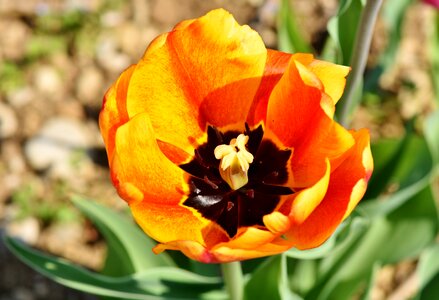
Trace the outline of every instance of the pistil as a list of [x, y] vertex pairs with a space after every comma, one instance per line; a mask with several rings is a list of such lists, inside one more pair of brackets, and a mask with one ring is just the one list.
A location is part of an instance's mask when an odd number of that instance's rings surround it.
[[219, 170], [221, 177], [233, 190], [237, 190], [248, 183], [248, 172], [250, 165], [253, 162], [254, 156], [247, 150], [246, 145], [249, 139], [249, 137], [243, 134], [239, 134], [237, 138], [231, 140], [228, 146], [224, 144], [217, 146], [214, 150], [215, 159], [221, 159]]

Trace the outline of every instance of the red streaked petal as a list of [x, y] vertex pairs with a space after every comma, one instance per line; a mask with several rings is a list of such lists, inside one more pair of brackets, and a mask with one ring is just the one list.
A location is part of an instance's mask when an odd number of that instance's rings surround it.
[[[276, 135], [283, 145], [295, 149], [291, 160], [291, 179], [289, 184], [294, 188], [305, 188], [314, 184], [324, 175], [326, 168], [325, 159], [329, 158], [333, 169], [341, 156], [352, 146], [354, 141], [350, 134], [327, 115], [322, 107], [321, 102], [324, 96], [319, 88], [305, 84], [298, 69], [302, 69], [302, 74], [307, 73], [301, 63], [291, 59], [289, 68], [273, 90], [268, 106], [267, 121], [267, 128]], [[312, 80], [312, 74], [308, 74], [308, 81]]]
[[307, 187], [315, 183], [318, 179], [322, 177], [326, 169], [325, 159], [328, 158], [330, 162], [332, 170], [335, 170], [345, 158], [347, 152], [354, 144], [354, 139], [350, 133], [340, 125], [321, 112], [322, 116], [316, 123], [315, 132], [310, 132], [310, 136], [303, 140], [301, 144], [296, 147], [291, 162], [292, 178], [291, 183], [293, 187]]
[[346, 78], [351, 68], [344, 66], [335, 64], [319, 60], [315, 60], [307, 66], [312, 72], [316, 74], [323, 84], [325, 93], [329, 95], [333, 100], [335, 105], [341, 97], [343, 93], [346, 83]]
[[316, 120], [322, 117], [320, 106], [321, 92], [316, 88], [305, 85], [296, 67], [296, 62], [291, 59], [288, 68], [273, 90], [270, 97], [268, 105], [266, 124], [267, 128], [273, 132], [285, 146], [295, 148], [298, 144], [313, 133]]
[[123, 72], [115, 83], [110, 88], [106, 93], [104, 97], [102, 109], [99, 116], [99, 126], [107, 151], [107, 155], [110, 161], [111, 160], [114, 152], [114, 138], [117, 128], [128, 121], [128, 115], [126, 109], [126, 104], [127, 88], [136, 65], [132, 65]]
[[206, 248], [199, 243], [189, 240], [180, 240], [176, 241], [163, 244], [159, 244], [153, 248], [154, 253], [158, 254], [166, 250], [178, 250], [185, 254], [188, 257], [195, 260], [205, 263], [216, 263], [220, 262], [210, 253], [208, 252]]
[[294, 224], [299, 224], [303, 223], [314, 210], [321, 202], [324, 198], [326, 194], [328, 187], [330, 176], [331, 168], [329, 160], [330, 159], [326, 159], [326, 171], [323, 177], [312, 186], [296, 193], [292, 202], [291, 208], [290, 217]]
[[157, 39], [147, 51], [133, 74], [128, 92], [128, 113], [130, 117], [142, 112], [148, 113], [158, 140], [174, 145], [188, 153], [192, 153], [194, 141], [202, 136], [207, 123], [220, 127], [244, 121], [252, 101], [260, 82], [260, 78], [263, 72], [266, 55], [266, 50], [259, 35], [247, 26], [239, 26], [228, 12], [220, 9], [215, 10], [196, 20], [190, 20], [178, 25], [174, 31]]
[[317, 76], [323, 85], [323, 89], [326, 94], [330, 96], [333, 102], [333, 105], [335, 105], [341, 97], [343, 93], [345, 87], [346, 81], [346, 77], [350, 71], [350, 67], [339, 65], [333, 63], [320, 60], [314, 58], [312, 54], [297, 53], [293, 55], [293, 59], [297, 60], [302, 64], [306, 66], [309, 70]]
[[291, 222], [289, 218], [280, 212], [279, 211], [275, 211], [263, 217], [264, 226], [265, 225], [272, 233], [278, 234], [282, 234], [289, 230], [291, 226]]
[[356, 142], [354, 147], [349, 150], [349, 155], [338, 168], [331, 173], [328, 189], [325, 197], [322, 201], [303, 223], [292, 227], [285, 235], [298, 249], [306, 249], [316, 247], [325, 241], [342, 221], [353, 209], [365, 193], [367, 183], [373, 168], [373, 163], [370, 156], [369, 139], [369, 134], [367, 130], [361, 130], [352, 134]]
[[[155, 202], [168, 205], [172, 204], [177, 205], [182, 197], [184, 171], [169, 160], [161, 151], [157, 144], [152, 127], [147, 114], [143, 113], [137, 115], [128, 122], [118, 128], [115, 137], [115, 152], [110, 163], [114, 185], [118, 188], [123, 184], [128, 183], [143, 193], [144, 197], [147, 201]], [[125, 195], [120, 195], [126, 200], [130, 203], [130, 199]]]
[[204, 247], [208, 247], [218, 243], [223, 242], [228, 239], [218, 227], [218, 226], [192, 212], [189, 208], [178, 205], [168, 205], [159, 203], [155, 203], [145, 200], [145, 201], [134, 203], [130, 205], [134, 217], [136, 221], [147, 234], [164, 245], [177, 245], [179, 241], [192, 241]]
[[260, 121], [265, 121], [267, 113], [267, 107], [269, 98], [272, 91], [274, 87], [280, 79], [288, 65], [291, 58], [291, 54], [286, 53], [278, 51], [267, 49], [267, 59], [264, 71], [260, 85], [258, 90], [255, 96], [247, 118], [247, 121], [250, 126], [256, 126]]

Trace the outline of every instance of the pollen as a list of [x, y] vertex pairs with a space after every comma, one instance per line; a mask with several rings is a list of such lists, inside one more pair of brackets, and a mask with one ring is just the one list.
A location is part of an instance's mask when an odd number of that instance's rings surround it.
[[233, 190], [237, 190], [248, 183], [248, 171], [254, 158], [252, 154], [247, 150], [246, 145], [249, 139], [249, 137], [241, 133], [237, 138], [231, 140], [229, 145], [225, 145], [225, 144], [217, 146], [214, 151], [215, 158], [221, 160], [219, 169], [222, 179], [228, 183]]

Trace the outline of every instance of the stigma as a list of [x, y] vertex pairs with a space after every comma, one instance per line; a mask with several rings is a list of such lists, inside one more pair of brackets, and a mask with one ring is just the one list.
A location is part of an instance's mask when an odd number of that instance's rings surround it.
[[249, 137], [243, 134], [239, 134], [237, 138], [231, 140], [228, 146], [224, 144], [217, 146], [214, 150], [215, 159], [221, 159], [219, 170], [221, 177], [233, 190], [237, 190], [248, 183], [248, 172], [250, 165], [253, 162], [254, 156], [247, 150], [246, 145], [249, 139]]

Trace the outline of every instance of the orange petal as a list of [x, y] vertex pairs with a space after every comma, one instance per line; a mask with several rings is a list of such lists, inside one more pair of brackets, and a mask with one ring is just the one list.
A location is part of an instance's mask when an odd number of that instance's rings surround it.
[[275, 211], [270, 214], [264, 216], [263, 219], [264, 225], [273, 233], [278, 234], [282, 234], [289, 230], [290, 226], [291, 226], [291, 222], [289, 218], [280, 212], [276, 211]]
[[346, 82], [346, 78], [351, 68], [344, 66], [335, 64], [319, 60], [315, 60], [307, 66], [312, 72], [316, 74], [323, 84], [325, 93], [329, 95], [333, 100], [335, 105], [341, 97], [343, 93], [345, 86]]
[[248, 227], [243, 230], [242, 234], [238, 236], [234, 239], [228, 242], [220, 243], [208, 251], [216, 258], [217, 261], [224, 262], [237, 261], [247, 259], [260, 257], [277, 254], [289, 249], [292, 245], [283, 239], [279, 238], [279, 234], [275, 234], [266, 230], [253, 227]]
[[211, 253], [207, 251], [206, 247], [203, 246], [199, 243], [192, 241], [184, 240], [176, 241], [164, 244], [159, 244], [153, 248], [154, 253], [158, 254], [166, 250], [178, 250], [185, 254], [188, 257], [195, 260], [205, 263], [220, 263]]
[[247, 26], [239, 26], [230, 14], [219, 8], [198, 19], [185, 22], [168, 34], [157, 38], [149, 48], [133, 74], [128, 92], [127, 110], [130, 117], [143, 112], [149, 114], [157, 139], [175, 146], [191, 154], [194, 141], [202, 136], [207, 122], [216, 126], [224, 126], [245, 120], [253, 98], [259, 85], [266, 57], [266, 50], [259, 35]]
[[209, 221], [196, 214], [189, 208], [179, 205], [184, 199], [187, 188], [184, 182], [184, 171], [167, 159], [160, 149], [156, 142], [147, 113], [141, 113], [117, 129], [115, 153], [111, 166], [113, 180], [121, 197], [127, 201], [137, 222], [148, 235], [163, 243], [184, 239], [192, 240], [205, 245], [224, 241], [224, 234]]
[[354, 144], [354, 139], [350, 133], [340, 125], [322, 113], [322, 117], [316, 123], [315, 130], [309, 132], [309, 137], [304, 138], [303, 142], [295, 148], [294, 154], [291, 160], [292, 179], [291, 184], [294, 187], [307, 187], [315, 183], [318, 179], [322, 177], [326, 169], [326, 165], [325, 161], [327, 157], [330, 162], [332, 170], [335, 170], [345, 158], [347, 152]]
[[295, 150], [291, 160], [292, 177], [289, 184], [295, 188], [307, 187], [316, 183], [325, 174], [326, 168], [325, 160], [329, 157], [332, 169], [342, 155], [353, 145], [353, 139], [347, 131], [331, 119], [322, 108], [321, 101], [324, 95], [319, 88], [306, 84], [302, 78], [299, 68], [304, 72], [302, 63], [291, 59], [289, 67], [274, 89], [269, 100], [267, 116], [267, 128], [275, 134], [284, 145]]
[[283, 252], [292, 247], [291, 243], [279, 237], [279, 234], [274, 234], [266, 230], [253, 227], [242, 229], [242, 233], [233, 240], [226, 242], [219, 242], [210, 246], [205, 246], [198, 242], [187, 240], [178, 240], [158, 245], [154, 249], [154, 253], [159, 253], [165, 250], [179, 250], [189, 257], [204, 263], [220, 263], [243, 260], [277, 254]]
[[146, 201], [134, 203], [130, 205], [134, 217], [136, 221], [147, 234], [164, 245], [156, 249], [174, 249], [180, 245], [180, 241], [185, 241], [185, 248], [188, 244], [188, 240], [203, 247], [210, 247], [215, 244], [225, 241], [227, 238], [221, 230], [216, 225], [201, 217], [199, 217], [186, 207], [175, 205], [169, 205], [158, 203], [153, 203]]
[[175, 164], [179, 165], [184, 163], [188, 161], [189, 159], [193, 157], [188, 153], [177, 147], [171, 144], [158, 140], [157, 139], [157, 143], [160, 149], [166, 156], [169, 159]]
[[372, 159], [370, 155], [369, 138], [369, 134], [367, 130], [362, 130], [352, 133], [356, 143], [349, 151], [349, 155], [338, 168], [331, 173], [328, 190], [323, 200], [302, 224], [292, 226], [286, 236], [298, 249], [306, 249], [316, 247], [325, 241], [342, 221], [353, 209], [365, 193], [367, 182], [369, 180], [373, 167]]
[[267, 59], [262, 79], [258, 90], [255, 96], [247, 118], [247, 121], [250, 126], [256, 126], [259, 122], [264, 121], [266, 118], [268, 101], [271, 93], [274, 87], [280, 79], [288, 66], [289, 62], [291, 58], [291, 54], [286, 53], [278, 51], [267, 49]]
[[292, 203], [291, 208], [290, 216], [294, 224], [299, 224], [303, 223], [314, 210], [321, 202], [324, 198], [326, 194], [328, 187], [330, 176], [331, 167], [330, 164], [329, 159], [326, 159], [326, 171], [323, 177], [312, 186], [294, 194], [294, 199]]
[[273, 241], [262, 245], [256, 248], [249, 249], [237, 248], [229, 248], [226, 243], [222, 246], [215, 248], [212, 253], [218, 262], [230, 262], [256, 258], [272, 255], [278, 254], [283, 252], [291, 248], [292, 244], [285, 240], [279, 237], [273, 240]]
[[317, 76], [322, 83], [324, 88], [324, 92], [332, 98], [334, 106], [342, 95], [345, 87], [346, 81], [346, 77], [350, 71], [350, 67], [339, 65], [324, 61], [314, 59], [314, 57], [310, 54], [306, 54], [298, 53], [293, 55], [293, 59], [298, 61], [305, 66], [312, 72]]
[[306, 85], [301, 78], [296, 65], [296, 61], [290, 60], [288, 68], [273, 90], [269, 100], [267, 112], [266, 125], [280, 140], [286, 147], [295, 147], [315, 130], [315, 124], [322, 116], [322, 111], [320, 107], [321, 92], [317, 88]]
[[[170, 161], [166, 157], [160, 150], [155, 139], [154, 133], [148, 116], [145, 112], [136, 116], [126, 123], [117, 129], [115, 137], [115, 152], [110, 164], [114, 183], [120, 193], [126, 190], [118, 188], [128, 183], [141, 192], [146, 200], [163, 204], [169, 204], [177, 205], [183, 196], [183, 177], [184, 171]], [[126, 201], [131, 202], [129, 195], [121, 195]], [[138, 196], [136, 199], [131, 199], [137, 201]]]
[[114, 138], [117, 128], [128, 120], [128, 115], [126, 109], [126, 98], [128, 85], [132, 75], [135, 65], [132, 65], [123, 72], [115, 83], [110, 88], [105, 95], [104, 98], [102, 109], [99, 116], [99, 125], [102, 136], [107, 149], [107, 155], [110, 162], [114, 151]]
[[356, 186], [354, 188], [351, 196], [351, 200], [349, 201], [347, 209], [344, 216], [343, 215], [343, 220], [348, 217], [361, 199], [364, 194], [367, 187], [367, 184], [372, 174], [374, 166], [373, 159], [370, 146], [369, 136], [369, 132], [365, 129], [364, 129], [352, 134], [358, 138], [357, 143], [360, 143], [359, 147], [364, 147], [362, 154], [362, 163], [365, 168], [365, 176], [363, 180], [358, 181]]

